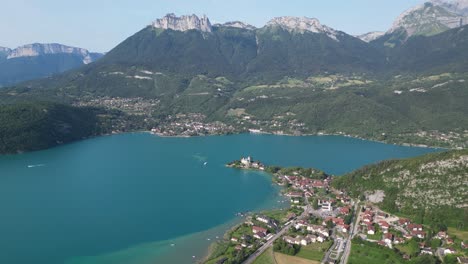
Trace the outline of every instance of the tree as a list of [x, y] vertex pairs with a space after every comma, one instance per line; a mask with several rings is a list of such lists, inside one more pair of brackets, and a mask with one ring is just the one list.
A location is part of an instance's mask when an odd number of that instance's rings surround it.
[[419, 256], [415, 258], [414, 258], [409, 262], [412, 264], [437, 264], [441, 262], [436, 258], [433, 256], [425, 254]]
[[436, 249], [441, 246], [442, 242], [440, 239], [432, 239], [430, 243], [432, 249]]
[[419, 245], [419, 244], [416, 240], [412, 239], [408, 242], [409, 253], [408, 251], [409, 255], [410, 255], [414, 257], [415, 256], [420, 252]]
[[444, 223], [439, 223], [438, 222], [437, 227], [439, 230], [440, 231], [447, 231], [448, 229], [447, 230], [447, 225]]
[[317, 197], [316, 199], [315, 197], [312, 204], [313, 209], [316, 210], [319, 208], [318, 201]]

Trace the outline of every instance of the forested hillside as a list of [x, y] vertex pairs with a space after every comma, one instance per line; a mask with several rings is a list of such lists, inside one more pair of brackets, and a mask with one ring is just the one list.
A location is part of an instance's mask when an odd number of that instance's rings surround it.
[[42, 149], [104, 133], [110, 130], [110, 127], [104, 127], [105, 121], [99, 115], [101, 110], [88, 108], [78, 108], [65, 105], [50, 103], [37, 102], [35, 103], [29, 103], [10, 105], [0, 105], [0, 153], [15, 153]]
[[425, 156], [402, 160], [385, 161], [378, 164], [367, 166], [336, 179], [333, 183], [335, 187], [348, 191], [353, 196], [362, 200], [367, 196], [378, 193], [384, 198], [381, 202], [377, 201], [383, 209], [396, 214], [410, 217], [419, 223], [435, 225], [440, 224], [465, 229], [468, 221], [468, 150], [459, 150], [425, 155]]

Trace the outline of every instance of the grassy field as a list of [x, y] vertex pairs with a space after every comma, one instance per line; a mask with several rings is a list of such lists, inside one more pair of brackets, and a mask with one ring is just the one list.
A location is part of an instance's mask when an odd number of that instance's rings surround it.
[[455, 236], [460, 239], [464, 240], [468, 240], [468, 231], [458, 230], [456, 228], [450, 227], [448, 229], [448, 234], [452, 236]]
[[306, 259], [293, 256], [290, 256], [279, 253], [274, 253], [275, 259], [277, 264], [319, 264], [320, 262], [321, 261], [308, 260]]
[[353, 240], [351, 252], [349, 257], [348, 264], [364, 264], [387, 263], [393, 263], [397, 264], [401, 263], [405, 263], [403, 259], [396, 253], [390, 249], [376, 245], [373, 245], [369, 243], [355, 243]]
[[378, 240], [376, 241], [382, 240], [382, 235], [384, 235], [380, 232], [375, 233], [377, 234], [371, 235], [367, 234], [367, 238], [373, 240]]
[[296, 256], [299, 257], [311, 260], [321, 261], [323, 258], [327, 249], [329, 248], [332, 242], [328, 241], [324, 243], [314, 243], [307, 246], [302, 246], [300, 250]]
[[402, 244], [400, 245], [395, 245], [395, 249], [396, 247], [400, 252], [410, 255], [412, 254], [412, 250], [411, 249], [408, 245]]
[[271, 247], [270, 247], [263, 253], [258, 257], [256, 259], [253, 263], [254, 264], [275, 264], [277, 263], [275, 260], [273, 251]]
[[271, 218], [276, 219], [282, 223], [286, 222], [284, 221], [288, 213], [288, 211], [286, 210], [270, 210], [272, 211], [263, 212], [263, 214]]

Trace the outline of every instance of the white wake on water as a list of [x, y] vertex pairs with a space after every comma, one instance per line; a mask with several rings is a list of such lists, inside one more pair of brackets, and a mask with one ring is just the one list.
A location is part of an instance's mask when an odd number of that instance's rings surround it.
[[46, 166], [44, 165], [46, 164], [37, 164], [35, 165], [30, 165], [26, 166], [29, 168], [42, 167]]

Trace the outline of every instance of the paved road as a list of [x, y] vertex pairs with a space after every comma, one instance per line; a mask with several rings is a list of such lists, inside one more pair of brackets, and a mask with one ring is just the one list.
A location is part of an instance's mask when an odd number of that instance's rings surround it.
[[263, 245], [252, 254], [250, 255], [248, 259], [243, 262], [243, 264], [250, 264], [267, 249], [273, 244], [273, 242], [286, 232], [293, 224], [294, 223], [290, 223], [290, 224], [286, 226], [282, 229]]
[[331, 237], [333, 240], [333, 244], [326, 253], [321, 263], [327, 263], [330, 258], [330, 255], [336, 247], [338, 241], [337, 241], [335, 233], [335, 229], [333, 229]]
[[349, 237], [348, 238], [345, 242], [346, 244], [344, 252], [340, 262], [340, 264], [346, 264], [348, 260], [351, 249], [351, 241], [353, 237], [357, 234], [360, 218], [360, 209], [357, 202], [356, 203], [354, 208], [355, 216], [356, 220], [352, 222], [352, 228], [350, 231]]
[[[250, 264], [259, 256], [273, 244], [275, 240], [282, 236], [288, 229], [296, 223], [296, 220], [290, 223], [290, 224], [285, 226], [269, 240], [252, 254], [250, 255], [248, 259], [243, 262], [243, 264]], [[303, 219], [307, 216], [309, 209], [309, 204], [307, 201], [307, 205], [302, 215], [297, 218], [299, 219]]]

